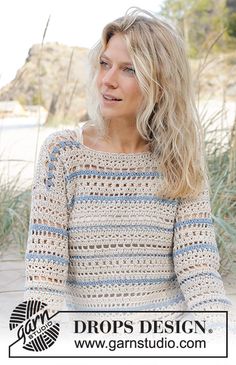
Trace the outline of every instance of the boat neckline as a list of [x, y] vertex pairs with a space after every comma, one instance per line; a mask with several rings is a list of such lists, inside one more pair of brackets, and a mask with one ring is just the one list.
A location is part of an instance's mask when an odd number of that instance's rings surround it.
[[[149, 156], [153, 153], [149, 150], [150, 151], [136, 152], [130, 152], [126, 153], [124, 152], [120, 152], [102, 151], [91, 148], [86, 145], [78, 138], [80, 144], [82, 148], [95, 153], [108, 155], [119, 156]], [[78, 127], [78, 129], [82, 128], [81, 129], [79, 132], [82, 139], [83, 141], [83, 129], [82, 127]]]

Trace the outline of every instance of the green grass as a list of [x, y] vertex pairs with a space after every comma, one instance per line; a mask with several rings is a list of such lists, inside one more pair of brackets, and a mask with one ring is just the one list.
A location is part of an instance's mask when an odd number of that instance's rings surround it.
[[31, 193], [30, 189], [24, 190], [19, 187], [19, 175], [14, 178], [9, 180], [4, 180], [2, 175], [0, 178], [0, 252], [4, 252], [5, 248], [12, 244], [16, 244], [19, 248], [19, 253], [24, 254], [27, 240], [28, 229], [30, 210], [30, 205]]
[[215, 225], [217, 242], [220, 253], [221, 261], [221, 273], [226, 274], [230, 272], [236, 272], [236, 192], [236, 180], [234, 175], [236, 170], [235, 158], [236, 156], [235, 151], [232, 151], [233, 147], [232, 146], [223, 152], [217, 151], [208, 156], [208, 166], [210, 175], [211, 195], [212, 214]]
[[[216, 108], [213, 114], [208, 117], [206, 112], [208, 107], [207, 102], [204, 107], [201, 119], [205, 134], [206, 157], [209, 174], [211, 193], [211, 201], [212, 215], [215, 226], [217, 244], [220, 252], [220, 273], [224, 275], [231, 273], [236, 273], [236, 114], [234, 117], [234, 124], [232, 129], [225, 128], [226, 99], [225, 99], [227, 83], [222, 86], [222, 100], [219, 100], [220, 107]], [[198, 65], [198, 70], [195, 68], [195, 87], [197, 95], [196, 99], [199, 101], [204, 98], [204, 93], [201, 89], [201, 80], [203, 71], [207, 68], [212, 67], [208, 59], [214, 42], [206, 51], [206, 55]], [[214, 95], [214, 89], [211, 94]]]

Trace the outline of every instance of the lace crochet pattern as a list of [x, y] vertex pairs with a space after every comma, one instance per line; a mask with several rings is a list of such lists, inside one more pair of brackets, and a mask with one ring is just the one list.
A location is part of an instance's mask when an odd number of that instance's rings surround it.
[[218, 273], [219, 259], [211, 213], [209, 195], [207, 187], [196, 199], [184, 199], [174, 200], [162, 199], [154, 195], [163, 182], [157, 162], [151, 152], [135, 153], [117, 153], [94, 151], [81, 143], [75, 130], [66, 130], [51, 134], [44, 143], [41, 149], [32, 191], [32, 204], [28, 242], [26, 256], [26, 299], [37, 299], [47, 303], [56, 310], [62, 308], [65, 298], [69, 309], [78, 310], [209, 310], [227, 310], [230, 304], [225, 294], [221, 277]]

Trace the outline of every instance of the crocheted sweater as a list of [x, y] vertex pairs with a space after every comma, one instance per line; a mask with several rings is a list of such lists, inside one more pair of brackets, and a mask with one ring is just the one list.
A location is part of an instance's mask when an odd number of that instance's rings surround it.
[[209, 194], [207, 186], [196, 199], [162, 199], [155, 194], [163, 180], [156, 160], [151, 152], [131, 153], [123, 153], [103, 152], [91, 149], [83, 144], [80, 129], [52, 133], [46, 140], [41, 148], [32, 191], [32, 204], [28, 242], [26, 256], [26, 299], [37, 299], [46, 303], [56, 310], [62, 308], [65, 298], [69, 310], [119, 310], [123, 311], [164, 310], [228, 310], [230, 303], [226, 298], [221, 277], [218, 272], [219, 259], [211, 213]]

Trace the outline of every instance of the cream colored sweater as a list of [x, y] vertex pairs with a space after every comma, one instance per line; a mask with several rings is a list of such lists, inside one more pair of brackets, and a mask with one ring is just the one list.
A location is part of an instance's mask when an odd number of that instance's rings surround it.
[[218, 272], [219, 259], [211, 213], [208, 189], [204, 190], [197, 199], [185, 199], [171, 200], [158, 198], [155, 193], [162, 181], [157, 162], [151, 152], [133, 153], [128, 154], [96, 151], [82, 144], [81, 129], [53, 133], [46, 140], [41, 149], [32, 192], [32, 206], [26, 258], [26, 298], [40, 300], [49, 304], [52, 308], [61, 309], [65, 298], [69, 309], [78, 310], [208, 310], [227, 310], [230, 303], [226, 298], [221, 278]]

